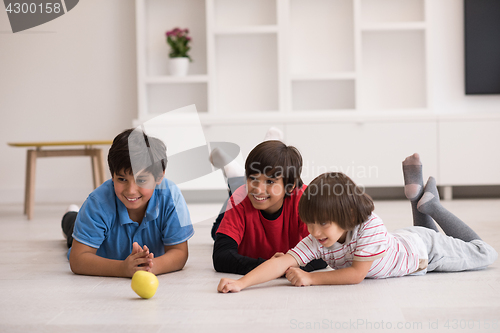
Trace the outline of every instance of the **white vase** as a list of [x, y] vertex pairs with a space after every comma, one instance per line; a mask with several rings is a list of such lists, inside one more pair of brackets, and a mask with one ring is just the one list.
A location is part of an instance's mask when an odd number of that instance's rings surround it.
[[185, 57], [177, 57], [175, 58], [169, 58], [169, 72], [171, 76], [186, 76], [188, 72], [189, 66], [189, 58]]

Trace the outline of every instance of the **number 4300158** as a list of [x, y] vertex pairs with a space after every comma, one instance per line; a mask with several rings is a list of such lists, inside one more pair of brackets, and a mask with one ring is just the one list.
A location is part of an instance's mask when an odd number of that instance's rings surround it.
[[60, 13], [62, 9], [60, 3], [49, 3], [41, 4], [43, 3], [38, 4], [34, 3], [9, 3], [6, 8], [6, 12], [11, 13], [16, 13], [14, 14], [23, 13], [25, 14], [30, 13], [48, 13], [46, 14], [55, 13]]

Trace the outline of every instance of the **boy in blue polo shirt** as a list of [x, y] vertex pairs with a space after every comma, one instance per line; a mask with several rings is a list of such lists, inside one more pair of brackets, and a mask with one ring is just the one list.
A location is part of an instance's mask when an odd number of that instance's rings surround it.
[[188, 258], [188, 248], [187, 241], [194, 233], [186, 203], [180, 191], [175, 184], [164, 178], [167, 159], [165, 146], [161, 140], [146, 135], [141, 129], [129, 129], [118, 135], [114, 140], [108, 155], [108, 162], [112, 178], [93, 191], [86, 200], [78, 212], [69, 212], [64, 215], [62, 222], [63, 231], [67, 238], [69, 247], [68, 256], [72, 272], [77, 274], [107, 276], [130, 277], [138, 270], [143, 270], [158, 274], [179, 270], [183, 268]]

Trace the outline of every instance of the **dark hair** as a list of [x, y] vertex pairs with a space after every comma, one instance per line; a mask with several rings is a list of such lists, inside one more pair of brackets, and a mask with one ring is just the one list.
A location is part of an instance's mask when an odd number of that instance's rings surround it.
[[285, 195], [289, 195], [295, 188], [301, 188], [303, 184], [300, 175], [302, 171], [302, 157], [300, 153], [295, 147], [286, 145], [282, 142], [277, 140], [269, 140], [261, 143], [254, 148], [249, 154], [245, 163], [245, 173], [247, 178], [258, 173], [273, 177], [283, 177], [283, 181], [285, 189]]
[[127, 129], [115, 137], [108, 154], [108, 164], [112, 176], [118, 172], [122, 171], [126, 173], [136, 173], [142, 170], [149, 172], [154, 176], [156, 180], [162, 177], [166, 167], [167, 160], [165, 144], [160, 140], [156, 138], [147, 136], [141, 129]]
[[358, 225], [366, 221], [374, 209], [374, 205], [370, 196], [365, 193], [363, 188], [357, 186], [349, 177], [342, 173], [338, 172], [331, 172], [322, 174], [313, 180], [304, 192], [299, 202], [299, 216], [302, 221], [306, 223], [318, 223], [333, 222], [337, 223], [339, 227], [345, 230], [352, 230]]

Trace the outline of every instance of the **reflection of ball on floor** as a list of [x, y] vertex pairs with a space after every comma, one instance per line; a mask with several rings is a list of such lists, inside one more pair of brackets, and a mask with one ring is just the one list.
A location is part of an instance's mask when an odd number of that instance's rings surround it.
[[131, 286], [134, 291], [142, 298], [148, 299], [154, 296], [156, 292], [159, 282], [156, 276], [152, 273], [144, 271], [136, 271], [132, 277]]

